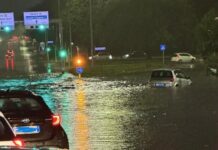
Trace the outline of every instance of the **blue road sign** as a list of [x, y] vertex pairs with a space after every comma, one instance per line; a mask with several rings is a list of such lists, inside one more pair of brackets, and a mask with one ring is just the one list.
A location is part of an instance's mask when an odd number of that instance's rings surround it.
[[14, 17], [14, 13], [12, 12], [8, 12], [10, 13], [0, 13], [0, 25], [1, 31], [3, 29], [7, 31], [8, 30], [9, 31], [10, 30], [14, 30], [15, 24]]
[[84, 70], [82, 67], [78, 67], [77, 69], [76, 67], [76, 71], [78, 74], [82, 74]]
[[162, 52], [166, 50], [166, 45], [164, 44], [160, 44], [160, 51], [162, 51]]
[[95, 47], [95, 51], [105, 51], [106, 49], [106, 47]]

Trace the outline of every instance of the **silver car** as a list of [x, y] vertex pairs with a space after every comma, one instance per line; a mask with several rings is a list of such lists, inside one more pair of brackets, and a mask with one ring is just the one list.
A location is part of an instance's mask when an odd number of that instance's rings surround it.
[[191, 80], [188, 76], [181, 72], [181, 70], [175, 69], [156, 69], [152, 71], [149, 82], [149, 86], [152, 87], [175, 87], [189, 85], [193, 82]]

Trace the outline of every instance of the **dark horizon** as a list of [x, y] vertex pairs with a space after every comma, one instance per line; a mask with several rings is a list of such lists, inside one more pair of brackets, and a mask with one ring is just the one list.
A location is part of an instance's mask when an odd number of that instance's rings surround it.
[[[54, 3], [54, 0], [31, 0], [31, 2], [28, 0], [18, 0], [16, 1], [12, 0], [9, 0], [5, 1], [0, 1], [0, 12], [14, 12], [15, 20], [22, 20], [23, 18], [23, 12], [28, 11], [49, 11], [49, 14], [50, 18], [53, 17], [57, 16], [57, 13], [54, 11], [56, 10], [58, 6]], [[53, 5], [51, 5], [51, 4], [55, 4]]]

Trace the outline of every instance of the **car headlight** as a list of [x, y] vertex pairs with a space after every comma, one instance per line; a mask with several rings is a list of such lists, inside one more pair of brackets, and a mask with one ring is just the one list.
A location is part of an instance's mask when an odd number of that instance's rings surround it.
[[112, 59], [113, 58], [112, 55], [109, 55], [109, 59]]
[[92, 56], [91, 57], [90, 55], [89, 60], [92, 60]]

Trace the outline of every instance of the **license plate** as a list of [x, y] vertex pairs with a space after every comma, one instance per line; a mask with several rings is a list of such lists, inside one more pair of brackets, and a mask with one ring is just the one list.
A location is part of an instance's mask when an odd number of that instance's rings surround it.
[[17, 134], [35, 134], [40, 133], [40, 127], [38, 126], [20, 126], [16, 127], [13, 127], [13, 131]]
[[165, 87], [165, 84], [163, 83], [155, 83], [155, 86], [158, 87]]

